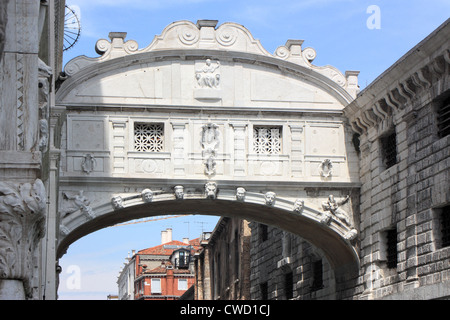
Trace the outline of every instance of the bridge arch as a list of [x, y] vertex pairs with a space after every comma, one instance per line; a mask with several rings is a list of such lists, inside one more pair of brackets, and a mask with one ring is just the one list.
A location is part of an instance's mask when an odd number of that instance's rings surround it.
[[[337, 217], [328, 212], [312, 208], [304, 204], [303, 199], [288, 199], [278, 197], [275, 192], [269, 191], [264, 193], [256, 192], [247, 192], [244, 187], [232, 188], [220, 188], [216, 183], [208, 182], [203, 187], [186, 189], [182, 186], [176, 186], [168, 192], [155, 192], [150, 189], [144, 189], [139, 193], [126, 194], [112, 196], [111, 201], [94, 208], [83, 206], [80, 210], [71, 213], [63, 219], [60, 228], [61, 235], [57, 250], [59, 259], [72, 243], [88, 234], [113, 225], [136, 219], [154, 216], [183, 214], [206, 215], [236, 217], [277, 227], [300, 236], [323, 251], [334, 270], [359, 266], [359, 260], [355, 240], [357, 233], [356, 229], [346, 224]], [[179, 196], [177, 188], [181, 188], [183, 194]]]

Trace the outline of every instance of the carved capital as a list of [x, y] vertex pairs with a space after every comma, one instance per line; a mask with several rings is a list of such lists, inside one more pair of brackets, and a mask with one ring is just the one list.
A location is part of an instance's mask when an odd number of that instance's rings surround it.
[[38, 179], [33, 184], [29, 183], [17, 183], [0, 181], [0, 279], [14, 279], [23, 281], [25, 290], [27, 295], [31, 294], [31, 284], [35, 262], [36, 248], [40, 240], [45, 235], [46, 194], [44, 184]]

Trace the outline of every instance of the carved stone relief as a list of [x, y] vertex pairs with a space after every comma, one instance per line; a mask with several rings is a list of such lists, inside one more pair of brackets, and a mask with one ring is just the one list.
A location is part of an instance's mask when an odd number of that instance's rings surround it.
[[41, 152], [46, 152], [48, 148], [49, 134], [49, 127], [48, 123], [49, 119], [49, 104], [48, 106], [49, 98], [49, 80], [52, 74], [52, 69], [43, 62], [42, 60], [38, 59], [38, 73], [39, 77], [38, 81], [39, 93], [39, 138], [38, 147]]
[[89, 174], [93, 171], [94, 171], [96, 165], [96, 161], [95, 157], [91, 154], [85, 154], [84, 156], [83, 154], [83, 159], [81, 165], [82, 169], [85, 173]]
[[195, 76], [197, 83], [200, 88], [218, 88], [220, 83], [220, 74], [218, 69], [220, 68], [220, 62], [213, 63], [210, 59], [207, 59], [204, 66], [198, 70], [195, 71]]
[[215, 161], [220, 141], [219, 140], [219, 133], [218, 126], [213, 123], [208, 123], [202, 127], [202, 138], [201, 142], [202, 148], [202, 155], [205, 167], [205, 173], [208, 175], [212, 175], [216, 173], [216, 161]]
[[321, 177], [327, 178], [331, 177], [332, 173], [333, 165], [332, 161], [329, 159], [324, 159], [319, 166], [319, 173]]
[[84, 191], [80, 190], [77, 194], [71, 194], [67, 192], [62, 193], [63, 198], [60, 212], [61, 218], [63, 218], [79, 210], [85, 215], [89, 218], [94, 218], [95, 214], [90, 206], [90, 200], [84, 195]]
[[322, 207], [325, 212], [324, 217], [321, 222], [325, 224], [329, 224], [332, 220], [333, 216], [337, 218], [348, 226], [351, 226], [351, 223], [348, 214], [340, 207], [345, 204], [349, 201], [350, 197], [346, 196], [342, 201], [336, 201], [333, 195], [329, 195], [328, 200], [322, 203]]

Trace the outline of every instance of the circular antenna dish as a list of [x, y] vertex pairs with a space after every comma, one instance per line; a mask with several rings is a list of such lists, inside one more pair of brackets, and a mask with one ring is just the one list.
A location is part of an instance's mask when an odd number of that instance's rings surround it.
[[68, 6], [65, 6], [64, 30], [64, 37], [63, 50], [66, 51], [73, 47], [78, 40], [80, 36], [81, 31], [81, 27], [80, 20], [75, 11]]

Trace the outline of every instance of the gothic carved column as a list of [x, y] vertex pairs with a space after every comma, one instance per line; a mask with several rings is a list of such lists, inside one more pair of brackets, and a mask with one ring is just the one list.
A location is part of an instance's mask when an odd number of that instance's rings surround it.
[[0, 299], [20, 299], [31, 298], [33, 294], [33, 278], [37, 276], [36, 272], [37, 258], [36, 254], [39, 242], [45, 233], [46, 193], [44, 185], [42, 181], [38, 179], [33, 183], [0, 182]]
[[9, 0], [2, 0], [4, 1], [0, 1], [0, 62], [1, 62], [3, 54], [3, 52], [6, 40], [6, 34], [7, 14], [7, 8]]

